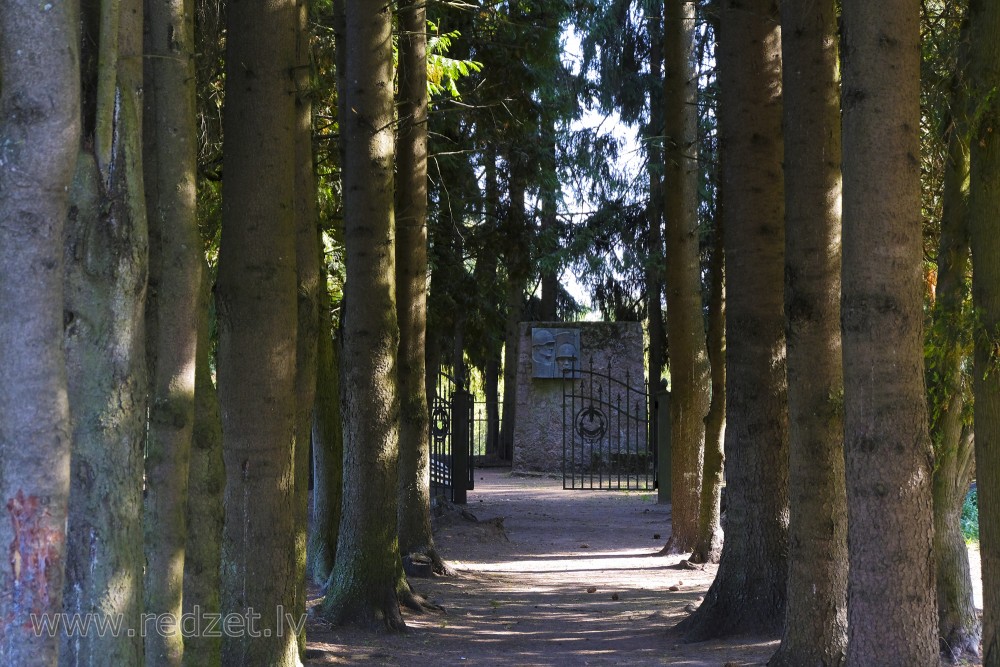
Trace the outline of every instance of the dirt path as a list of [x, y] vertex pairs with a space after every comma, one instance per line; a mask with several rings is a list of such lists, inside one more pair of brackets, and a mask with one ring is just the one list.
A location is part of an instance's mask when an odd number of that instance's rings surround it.
[[[765, 663], [778, 642], [758, 639], [683, 645], [667, 630], [687, 614], [684, 607], [696, 605], [716, 574], [713, 566], [701, 571], [675, 569], [680, 557], [654, 557], [669, 533], [669, 506], [655, 504], [655, 493], [563, 491], [560, 479], [515, 477], [495, 469], [476, 473], [476, 489], [470, 492], [468, 508], [481, 523], [446, 516], [435, 531], [438, 546], [460, 577], [411, 580], [417, 591], [446, 609], [446, 614], [406, 615], [411, 632], [401, 636], [375, 635], [314, 624], [310, 626], [310, 664], [391, 665], [660, 665], [732, 667]], [[503, 529], [490, 519], [502, 518]]]

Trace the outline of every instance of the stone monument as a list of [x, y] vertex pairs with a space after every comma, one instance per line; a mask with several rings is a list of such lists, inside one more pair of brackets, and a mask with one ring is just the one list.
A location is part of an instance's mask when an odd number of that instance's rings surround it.
[[512, 469], [516, 472], [560, 473], [563, 464], [564, 383], [578, 378], [590, 369], [602, 374], [608, 374], [620, 383], [642, 390], [644, 382], [644, 352], [642, 325], [637, 322], [606, 323], [602, 322], [563, 323], [559, 322], [524, 322], [520, 326]]

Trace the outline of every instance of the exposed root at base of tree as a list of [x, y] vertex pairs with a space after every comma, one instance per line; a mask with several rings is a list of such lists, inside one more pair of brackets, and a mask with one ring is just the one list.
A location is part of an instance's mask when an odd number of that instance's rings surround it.
[[[806, 664], [822, 665], [824, 667], [842, 667], [846, 660], [845, 652], [841, 651], [838, 655], [832, 656], [820, 656], [813, 654], [801, 655], [797, 655], [793, 652], [783, 650], [780, 645], [778, 649], [767, 662], [767, 667], [799, 667]], [[846, 649], [846, 637], [844, 649]]]
[[448, 565], [433, 545], [426, 545], [421, 547], [413, 549], [403, 557], [403, 567], [406, 574], [411, 577], [428, 578], [434, 575], [452, 577], [458, 577], [457, 572]]
[[949, 636], [940, 638], [941, 660], [946, 664], [961, 664], [966, 661], [978, 663], [980, 656], [981, 631], [977, 632], [961, 628], [953, 628]]
[[687, 553], [692, 550], [686, 548], [676, 540], [674, 536], [671, 536], [662, 548], [656, 555], [659, 556], [664, 556], [677, 555]]
[[331, 573], [333, 569], [335, 558], [335, 549], [331, 552], [321, 553], [317, 553], [321, 548], [311, 543], [307, 549], [307, 569], [309, 577], [314, 584], [321, 587], [321, 591], [325, 594]]
[[709, 536], [700, 535], [688, 560], [693, 563], [700, 564], [719, 564], [721, 557], [723, 539], [721, 529], [712, 532]]
[[682, 620], [672, 628], [672, 632], [678, 634], [684, 643], [694, 643], [740, 635], [766, 637], [776, 637], [780, 635], [784, 619], [781, 613], [748, 612], [746, 601], [734, 599], [728, 595], [726, 600], [719, 599], [718, 577], [706, 594], [702, 603], [690, 616]]
[[400, 604], [413, 611], [419, 614], [430, 612], [445, 614], [445, 609], [439, 605], [429, 602], [424, 596], [419, 594], [407, 583], [406, 583], [397, 594]]
[[374, 632], [387, 632], [400, 633], [408, 631], [401, 612], [399, 595], [395, 588], [391, 588], [376, 598], [347, 595], [341, 595], [342, 600], [328, 597], [319, 607], [318, 616], [334, 626], [344, 626], [348, 625]]
[[688, 570], [703, 570], [704, 568], [702, 565], [695, 563], [689, 559], [687, 560], [682, 560], [675, 564], [667, 567], [667, 569]]

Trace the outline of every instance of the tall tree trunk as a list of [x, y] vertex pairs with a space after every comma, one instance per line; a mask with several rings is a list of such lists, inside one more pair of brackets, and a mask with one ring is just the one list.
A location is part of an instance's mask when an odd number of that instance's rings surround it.
[[317, 388], [312, 428], [314, 482], [312, 534], [310, 538], [311, 577], [315, 584], [326, 585], [335, 564], [341, 516], [343, 473], [343, 434], [340, 407], [340, 380], [339, 341], [335, 341], [332, 328], [330, 296], [327, 285], [327, 275], [325, 269], [321, 275], [321, 286], [319, 296], [320, 330], [317, 359]]
[[1000, 101], [994, 95], [1000, 64], [1000, 4], [993, 2], [971, 2], [970, 7], [971, 41], [970, 74], [970, 99], [980, 101], [978, 122], [972, 130], [971, 171], [969, 222], [973, 267], [973, 301], [978, 320], [974, 343], [974, 410], [976, 467], [984, 598], [983, 634], [983, 667], [997, 667], [1000, 663], [1000, 230], [996, 215], [1000, 207]]
[[223, 153], [227, 169], [223, 185], [223, 217], [216, 298], [219, 334], [218, 377], [226, 471], [225, 522], [223, 537], [222, 604], [223, 614], [260, 614], [259, 627], [262, 636], [251, 642], [236, 636], [223, 636], [223, 663], [293, 665], [298, 663], [297, 637], [286, 621], [292, 620], [297, 578], [295, 541], [296, 497], [294, 463], [297, 336], [295, 194], [295, 113], [292, 74], [296, 61], [297, 12], [295, 0], [276, 0], [270, 4], [233, 6], [227, 13], [226, 61], [232, 65], [227, 71]]
[[541, 298], [539, 319], [543, 321], [558, 321], [559, 266], [558, 261], [558, 230], [557, 207], [560, 186], [557, 167], [556, 127], [554, 121], [546, 120], [547, 125], [544, 129], [545, 152], [542, 161], [544, 172], [542, 177], [541, 212], [541, 219], [539, 245], [540, 254], [539, 261], [541, 277]]
[[666, 295], [671, 384], [672, 534], [666, 549], [675, 553], [692, 551], [697, 541], [705, 439], [705, 417], [709, 409], [711, 372], [707, 353], [702, 304], [699, 249], [698, 208], [697, 119], [697, 81], [691, 67], [695, 16], [694, 3], [689, 0], [667, 0], [665, 4], [664, 167], [664, 206], [666, 253]]
[[487, 361], [484, 373], [484, 384], [486, 419], [486, 453], [499, 458], [500, 454], [498, 450], [499, 444], [500, 418], [499, 380], [502, 361], [499, 352], [490, 351], [490, 357]]
[[[652, 85], [650, 92], [650, 120], [646, 143], [649, 190], [646, 273], [647, 311], [649, 344], [647, 375], [651, 391], [656, 392], [660, 390], [666, 365], [666, 333], [662, 306], [664, 273], [663, 220], [664, 183], [663, 164], [663, 116], [664, 98], [662, 94], [663, 36], [662, 24], [663, 4], [659, 1], [653, 1], [650, 8], [650, 78]], [[655, 411], [652, 415], [651, 433], [659, 433]]]
[[436, 571], [444, 571], [444, 565], [434, 547], [430, 516], [430, 462], [429, 419], [426, 389], [425, 347], [427, 323], [427, 131], [426, 7], [420, 2], [405, 0], [399, 5], [398, 16], [400, 32], [398, 74], [399, 85], [396, 202], [396, 277], [397, 303], [400, 333], [398, 359], [400, 406], [398, 509], [399, 546], [402, 554], [420, 553], [432, 557]]
[[721, 6], [718, 56], [720, 92], [720, 140], [723, 156], [723, 195], [727, 273], [727, 424], [725, 441], [727, 496], [725, 539], [717, 576], [697, 612], [677, 626], [693, 640], [743, 633], [775, 633], [782, 627], [785, 608], [787, 569], [787, 421], [783, 295], [784, 216], [782, 174], [780, 30], [774, 0], [724, 1]]
[[[294, 129], [295, 171], [294, 182], [295, 244], [297, 283], [297, 314], [295, 402], [295, 440], [294, 463], [295, 495], [295, 580], [294, 619], [304, 618], [306, 613], [307, 555], [312, 426], [317, 387], [317, 351], [320, 322], [319, 305], [321, 242], [317, 211], [317, 193], [312, 140], [312, 94], [309, 16], [309, 1], [296, 0], [297, 24], [295, 50], [295, 124]], [[299, 631], [298, 644], [300, 654], [305, 655], [305, 626]]]
[[919, 147], [919, 3], [915, 0], [887, 0], [881, 3], [849, 0], [843, 1], [843, 249], [842, 326], [843, 337], [845, 448], [848, 509], [848, 542], [849, 560], [847, 665], [939, 665], [933, 561], [932, 452], [928, 431], [923, 376], [923, 337]]
[[197, 137], [195, 123], [194, 37], [194, 0], [146, 1], [145, 82], [144, 175], [150, 242], [149, 285], [146, 306], [147, 356], [150, 375], [149, 416], [146, 448], [144, 533], [145, 555], [145, 612], [162, 617], [161, 631], [145, 633], [145, 656], [148, 665], [181, 665], [185, 645], [179, 624], [183, 610], [184, 561], [187, 539], [186, 512], [195, 403], [195, 377], [199, 296], [203, 260], [196, 216]]
[[[185, 614], [220, 614], [220, 588], [221, 542], [223, 529], [225, 473], [223, 458], [221, 415], [215, 386], [213, 382], [210, 354], [211, 340], [211, 278], [202, 258], [201, 279], [197, 303], [198, 311], [194, 424], [188, 482], [187, 511], [187, 542], [184, 561], [183, 610]], [[221, 665], [221, 637], [202, 632], [184, 637], [184, 665], [192, 667]]]
[[399, 348], [399, 332], [396, 307], [393, 194], [393, 123], [392, 12], [384, 3], [373, 0], [348, 0], [345, 4], [347, 48], [346, 87], [339, 92], [349, 113], [342, 117], [345, 231], [347, 280], [345, 286], [346, 312], [342, 314], [344, 373], [341, 393], [344, 430], [344, 493], [336, 561], [321, 614], [332, 622], [399, 630], [406, 628], [396, 602], [406, 585], [402, 572], [397, 535], [397, 471], [399, 448], [399, 403], [396, 356]]
[[[313, 522], [309, 548], [312, 560], [311, 573], [313, 582], [324, 587], [329, 581], [335, 562], [340, 529], [343, 489], [344, 449], [341, 407], [341, 334], [334, 334], [333, 309], [329, 288], [329, 271], [325, 263], [320, 273], [319, 308], [320, 327], [317, 350], [317, 384], [312, 429], [314, 482], [313, 501]], [[337, 91], [337, 119], [347, 118], [346, 103], [341, 93], [346, 87], [346, 19], [343, 0], [332, 0], [336, 53]], [[344, 164], [344, 146], [341, 140], [337, 154], [338, 164]]]
[[789, 439], [789, 545], [788, 604], [782, 641], [769, 666], [823, 665], [832, 667], [843, 663], [846, 644], [847, 526], [843, 447], [843, 368], [840, 327], [841, 209], [839, 64], [836, 9], [833, 0], [816, 3], [782, 2], [782, 40], [785, 149], [784, 173], [786, 210], [785, 255], [785, 305], [788, 369]]
[[0, 499], [7, 514], [0, 522], [0, 543], [10, 549], [0, 561], [0, 663], [12, 665], [56, 665], [59, 645], [57, 637], [32, 630], [32, 615], [61, 613], [66, 547], [66, 522], [70, 484], [70, 422], [63, 334], [63, 244], [68, 198], [80, 137], [79, 9], [74, 2], [59, 4], [42, 13], [36, 2], [9, 2], [0, 13], [0, 145], [4, 146], [4, 164], [0, 174], [0, 311], [0, 367], [4, 372], [0, 390]]
[[65, 334], [69, 396], [73, 427], [71, 503], [69, 514], [64, 609], [68, 614], [94, 614], [116, 618], [131, 632], [63, 636], [60, 651], [61, 664], [139, 664], [144, 660], [141, 617], [143, 601], [142, 498], [147, 386], [144, 321], [148, 258], [148, 244], [141, 149], [141, 109], [137, 100], [142, 86], [142, 2], [125, 0], [119, 5], [110, 2], [86, 7], [83, 14], [83, 134], [75, 179], [70, 194], [71, 205], [66, 233]]
[[516, 410], [517, 367], [519, 340], [519, 326], [523, 313], [525, 284], [527, 280], [529, 259], [527, 245], [528, 230], [525, 219], [525, 189], [524, 166], [519, 163], [523, 158], [511, 149], [508, 159], [511, 174], [509, 188], [509, 207], [506, 220], [502, 224], [506, 250], [505, 255], [507, 271], [506, 292], [506, 312], [503, 375], [504, 388], [503, 393], [504, 408], [501, 421], [500, 439], [502, 444], [501, 457], [510, 461], [513, 456], [513, 439]]
[[[502, 404], [499, 387], [504, 362], [503, 347], [506, 336], [506, 325], [501, 333], [492, 332], [488, 346], [488, 356], [484, 376], [487, 422], [487, 453], [499, 459], [504, 458], [504, 454], [501, 433], [501, 408]], [[500, 221], [500, 199], [497, 169], [497, 154], [495, 146], [487, 146], [485, 156], [485, 215], [492, 232], [499, 228]], [[497, 283], [500, 279], [497, 259], [491, 256], [488, 260], [492, 265], [487, 275], [492, 276], [492, 282]]]
[[708, 310], [707, 350], [711, 367], [711, 401], [709, 411], [705, 418], [705, 452], [699, 515], [698, 538], [689, 560], [696, 563], [718, 563], [722, 550], [721, 507], [721, 492], [724, 480], [723, 449], [725, 430], [726, 401], [725, 284], [725, 261], [722, 217], [724, 213], [717, 203], [713, 243], [709, 261], [709, 276], [710, 284]]
[[966, 405], [969, 390], [964, 369], [971, 355], [971, 340], [966, 333], [971, 326], [966, 304], [970, 301], [966, 282], [971, 269], [967, 217], [967, 201], [969, 186], [969, 145], [968, 92], [965, 74], [968, 69], [968, 17], [962, 24], [957, 71], [952, 80], [950, 121], [944, 139], [948, 147], [948, 158], [944, 168], [943, 199], [936, 286], [925, 353], [925, 376], [928, 386], [929, 429], [935, 455], [933, 484], [934, 538], [938, 608], [938, 631], [942, 657], [954, 663], [961, 658], [978, 659], [981, 636], [981, 622], [974, 603], [968, 552], [961, 526], [961, 514], [974, 466], [974, 443], [968, 426]]

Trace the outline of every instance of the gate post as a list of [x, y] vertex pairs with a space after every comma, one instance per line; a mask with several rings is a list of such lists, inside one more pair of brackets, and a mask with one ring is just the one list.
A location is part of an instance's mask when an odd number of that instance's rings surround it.
[[658, 503], [663, 504], [671, 502], [672, 489], [671, 476], [671, 445], [670, 392], [664, 390], [657, 392], [655, 400], [656, 428], [655, 438], [657, 457], [657, 471]]
[[471, 432], [471, 425], [469, 419], [469, 410], [471, 406], [472, 395], [459, 386], [455, 391], [452, 397], [452, 423], [453, 427], [451, 455], [452, 473], [452, 501], [457, 504], [466, 504], [470, 477], [470, 465], [469, 448]]

